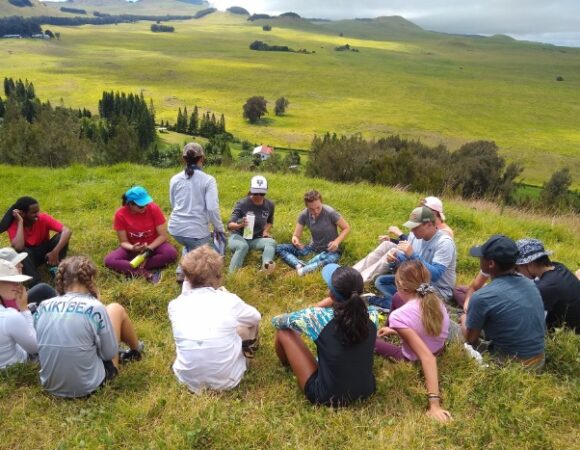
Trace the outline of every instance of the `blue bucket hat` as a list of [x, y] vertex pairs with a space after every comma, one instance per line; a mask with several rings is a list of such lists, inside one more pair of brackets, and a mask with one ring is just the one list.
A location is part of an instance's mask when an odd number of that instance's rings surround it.
[[548, 256], [553, 253], [550, 251], [546, 251], [543, 244], [540, 240], [532, 238], [528, 238], [526, 239], [521, 239], [516, 242], [519, 252], [519, 256], [516, 262], [517, 265], [522, 265], [530, 263], [544, 256]]
[[128, 202], [132, 202], [141, 207], [143, 207], [147, 205], [153, 201], [152, 197], [148, 193], [144, 187], [140, 186], [135, 186], [125, 192], [125, 197]]

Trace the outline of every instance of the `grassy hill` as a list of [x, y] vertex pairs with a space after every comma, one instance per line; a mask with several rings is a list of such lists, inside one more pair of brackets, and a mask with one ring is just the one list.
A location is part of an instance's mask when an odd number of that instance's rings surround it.
[[[262, 346], [240, 386], [232, 391], [195, 396], [177, 384], [169, 368], [175, 353], [166, 311], [168, 302], [178, 294], [171, 267], [158, 287], [153, 287], [142, 280], [126, 281], [101, 267], [105, 254], [117, 245], [111, 222], [122, 192], [133, 183], [144, 184], [165, 212], [169, 212], [168, 180], [176, 170], [160, 170], [149, 167], [123, 165], [91, 169], [79, 166], [61, 170], [29, 169], [1, 166], [3, 188], [0, 194], [0, 206], [4, 208], [24, 193], [39, 198], [42, 209], [55, 215], [72, 228], [71, 254], [90, 254], [100, 267], [99, 285], [104, 303], [118, 301], [127, 307], [148, 350], [143, 361], [123, 368], [117, 380], [88, 399], [72, 401], [60, 400], [48, 396], [39, 388], [37, 367], [23, 366], [0, 373], [1, 448], [27, 448], [277, 448], [317, 449], [326, 448], [418, 448], [472, 449], [537, 448], [554, 449], [575, 448], [578, 437], [580, 386], [580, 338], [565, 331], [548, 338], [547, 369], [541, 376], [525, 373], [516, 365], [480, 367], [468, 358], [459, 346], [450, 346], [438, 361], [444, 404], [456, 420], [443, 427], [424, 416], [424, 383], [419, 366], [376, 359], [374, 370], [378, 385], [377, 393], [368, 401], [344, 410], [311, 407], [300, 393], [291, 374], [280, 366], [273, 351], [273, 330], [269, 321], [274, 315], [310, 305], [326, 294], [319, 273], [300, 278], [282, 265], [271, 278], [262, 278], [257, 271], [258, 256], [250, 255], [247, 267], [225, 280], [226, 287], [259, 309], [264, 317], [261, 324]], [[267, 175], [271, 185], [269, 197], [277, 203], [274, 236], [280, 241], [289, 241], [305, 189], [319, 188], [328, 203], [339, 209], [353, 227], [347, 240], [343, 263], [352, 264], [376, 245], [375, 236], [383, 232], [389, 224], [402, 224], [420, 196], [365, 184], [341, 185], [297, 175]], [[493, 205], [445, 199], [446, 214], [457, 235], [460, 279], [465, 282], [477, 273], [477, 260], [467, 256], [468, 248], [495, 232], [503, 232], [515, 238], [534, 236], [544, 240], [546, 247], [555, 251], [554, 258], [574, 268], [580, 266], [580, 237], [576, 232], [579, 218], [544, 218], [508, 211], [501, 216]], [[226, 221], [235, 201], [245, 194], [251, 174], [224, 168], [209, 168], [219, 185], [222, 218]], [[5, 233], [0, 238], [0, 245], [7, 245]]]
[[[6, 0], [0, 0], [0, 17], [11, 16], [21, 16], [25, 17], [49, 15], [52, 16], [66, 16], [67, 14], [61, 12], [57, 9], [52, 9], [49, 5], [38, 0], [30, 0], [33, 6], [25, 7], [18, 7], [11, 4]], [[59, 5], [66, 5], [65, 2]]]
[[[199, 20], [173, 23], [176, 33], [150, 33], [150, 23], [51, 28], [62, 33], [62, 40], [48, 42], [14, 41], [3, 44], [3, 75], [32, 79], [40, 96], [95, 110], [101, 91], [107, 89], [141, 92], [154, 100], [159, 119], [175, 121], [178, 107], [198, 105], [226, 115], [229, 131], [256, 143], [307, 148], [314, 134], [334, 131], [380, 137], [393, 132], [432, 144], [443, 143], [454, 149], [469, 140], [494, 139], [508, 158], [525, 164], [524, 181], [541, 185], [556, 168], [570, 167], [576, 186], [580, 186], [580, 134], [576, 122], [580, 109], [580, 49], [567, 49], [553, 46], [513, 41], [499, 37], [483, 38], [428, 32], [399, 17], [331, 22], [313, 22], [288, 18], [248, 22], [245, 17], [218, 12]], [[265, 95], [272, 111], [275, 99], [284, 95], [291, 103], [286, 117], [270, 116], [255, 127], [242, 120], [242, 104], [252, 95]], [[255, 40], [317, 52], [309, 55], [288, 53], [250, 51], [248, 47]], [[349, 43], [361, 52], [334, 52], [335, 47]], [[274, 26], [271, 32], [261, 31], [264, 23]], [[74, 1], [71, 6], [80, 7], [83, 3]], [[561, 75], [565, 81], [555, 81]]]

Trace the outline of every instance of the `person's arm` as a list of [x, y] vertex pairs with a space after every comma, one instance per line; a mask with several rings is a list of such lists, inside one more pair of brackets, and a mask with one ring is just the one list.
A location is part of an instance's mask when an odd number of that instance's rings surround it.
[[247, 222], [244, 211], [241, 208], [241, 201], [235, 205], [233, 210], [229, 221], [227, 227], [231, 231], [237, 231], [242, 229], [246, 226]]
[[273, 225], [272, 223], [266, 223], [263, 230], [262, 235], [262, 237], [267, 238], [271, 238], [271, 236], [270, 231]]
[[421, 363], [428, 394], [428, 409], [427, 414], [431, 417], [442, 422], [448, 421], [452, 418], [449, 412], [441, 408], [439, 395], [440, 395], [438, 380], [438, 374], [436, 357], [431, 352], [417, 333], [413, 330], [409, 328], [400, 328], [395, 330], [418, 357]]
[[94, 309], [103, 317], [101, 321], [93, 325], [97, 327], [96, 331], [99, 336], [97, 343], [99, 354], [104, 361], [111, 360], [118, 355], [118, 342], [111, 322], [107, 312], [105, 306], [101, 304]]
[[305, 227], [301, 223], [297, 223], [294, 230], [291, 241], [293, 245], [299, 249], [300, 249], [304, 248], [304, 244], [301, 243], [301, 239], [304, 228]]
[[[241, 299], [239, 297], [235, 296], [237, 301], [234, 307], [234, 313], [238, 321], [241, 325], [250, 326], [254, 326], [258, 325], [261, 319], [261, 315], [258, 310], [254, 307], [246, 303]], [[234, 294], [227, 294], [229, 295], [236, 295]]]
[[63, 226], [60, 234], [60, 238], [57, 244], [52, 251], [47, 253], [46, 256], [48, 264], [57, 266], [59, 263], [59, 255], [62, 250], [68, 243], [73, 232], [67, 227]]
[[20, 251], [24, 250], [25, 246], [24, 235], [24, 221], [20, 211], [15, 209], [13, 212], [14, 219], [17, 223], [16, 232], [15, 236], [11, 240], [11, 245], [16, 251]]
[[211, 178], [208, 184], [205, 195], [206, 208], [210, 222], [213, 225], [214, 231], [223, 232], [225, 231], [221, 218], [220, 213], [218, 191], [217, 187], [217, 183], [215, 179]]
[[467, 312], [469, 303], [473, 294], [477, 291], [483, 287], [489, 278], [484, 273], [480, 271], [476, 277], [472, 281], [468, 288], [465, 298], [463, 308], [465, 312]]
[[403, 241], [399, 243], [397, 248], [404, 253], [407, 258], [412, 259], [416, 259], [422, 262], [430, 272], [431, 276], [431, 282], [436, 282], [441, 278], [451, 264], [453, 256], [455, 252], [454, 244], [450, 241], [447, 241], [437, 246], [433, 260], [431, 263], [427, 262], [423, 257], [414, 252], [412, 245], [409, 241]]
[[128, 251], [140, 253], [145, 249], [145, 244], [143, 243], [131, 244], [128, 239], [126, 230], [116, 230], [119, 242], [121, 247]]
[[481, 332], [481, 329], [475, 328], [467, 328], [466, 322], [467, 314], [465, 314], [460, 317], [460, 322], [461, 330], [466, 341], [469, 345], [475, 346], [478, 344]]
[[349, 233], [350, 231], [350, 226], [342, 216], [337, 223], [337, 225], [341, 231], [337, 238], [328, 244], [328, 251], [332, 252], [336, 252], [341, 244]]
[[33, 318], [27, 306], [27, 301], [28, 299], [26, 290], [24, 286], [20, 285], [20, 296], [16, 299], [20, 312], [20, 313], [10, 316], [6, 324], [6, 332], [13, 338], [15, 342], [29, 354], [34, 354], [38, 352], [37, 335], [33, 323]]
[[166, 225], [165, 223], [156, 226], [156, 231], [158, 235], [155, 239], [155, 240], [145, 246], [146, 249], [154, 250], [162, 244], [168, 240]]

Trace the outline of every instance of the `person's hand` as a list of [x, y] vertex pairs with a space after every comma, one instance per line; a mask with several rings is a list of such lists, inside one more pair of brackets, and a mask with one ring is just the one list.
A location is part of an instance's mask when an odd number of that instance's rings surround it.
[[137, 253], [141, 253], [146, 250], [147, 244], [145, 243], [136, 243], [134, 244], [133, 245], [133, 249], [132, 251]]
[[59, 256], [57, 252], [53, 250], [53, 251], [47, 253], [46, 256], [46, 260], [48, 265], [53, 266], [58, 266], [59, 262]]
[[28, 310], [28, 297], [26, 288], [22, 285], [19, 285], [19, 292], [16, 301], [20, 311], [22, 312]]
[[294, 246], [299, 249], [303, 249], [304, 248], [304, 244], [302, 244], [299, 237], [294, 235], [292, 237], [292, 241], [291, 241]]
[[237, 222], [238, 226], [238, 229], [241, 229], [247, 226], [248, 222], [246, 217], [244, 217]]
[[22, 223], [24, 219], [23, 218], [21, 210], [15, 209], [12, 212], [13, 216], [17, 221], [18, 223]]
[[328, 296], [319, 302], [315, 305], [316, 307], [325, 308], [331, 307], [333, 302], [331, 298], [331, 297]]
[[378, 241], [381, 242], [389, 241], [391, 240], [389, 236], [387, 235], [379, 235], [378, 237]]
[[429, 408], [426, 414], [430, 417], [440, 422], [446, 422], [452, 420], [452, 416], [448, 411], [441, 408], [438, 402], [430, 402]]
[[408, 241], [401, 241], [397, 246], [398, 250], [404, 253], [409, 257], [411, 257], [413, 253], [413, 249], [411, 245]]
[[330, 252], [335, 252], [337, 251], [339, 247], [339, 243], [335, 240], [332, 241], [328, 243], [327, 250]]
[[385, 326], [379, 329], [377, 335], [379, 336], [377, 337], [382, 337], [393, 336], [398, 334], [395, 330], [389, 327]]
[[272, 238], [271, 234], [268, 232], [263, 232], [262, 237], [265, 238]]
[[396, 256], [396, 254], [397, 248], [393, 248], [389, 250], [386, 255], [386, 261], [389, 263], [393, 263], [398, 261], [398, 259]]
[[403, 234], [405, 234], [396, 226], [391, 226], [388, 228], [388, 232], [394, 235], [398, 238]]

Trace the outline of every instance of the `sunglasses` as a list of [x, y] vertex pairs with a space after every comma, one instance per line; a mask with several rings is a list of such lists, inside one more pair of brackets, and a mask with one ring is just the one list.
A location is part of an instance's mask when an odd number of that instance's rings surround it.
[[255, 196], [259, 196], [263, 197], [267, 195], [264, 193], [254, 193], [251, 195]]

